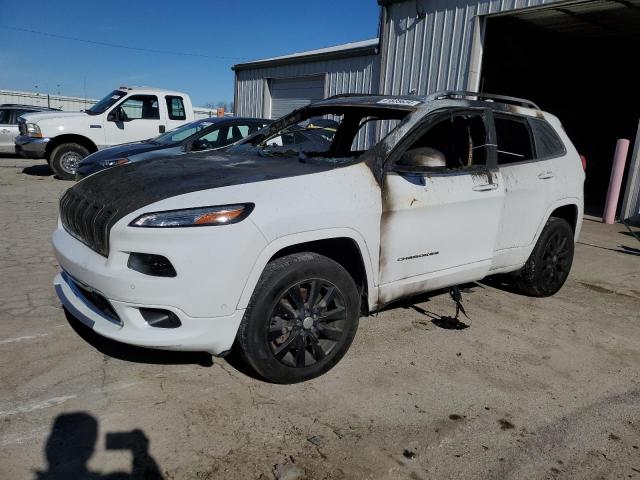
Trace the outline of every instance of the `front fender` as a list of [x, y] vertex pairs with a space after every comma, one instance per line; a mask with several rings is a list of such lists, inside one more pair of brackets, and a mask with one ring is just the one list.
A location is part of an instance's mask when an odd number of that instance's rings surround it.
[[377, 286], [375, 281], [377, 269], [373, 265], [370, 252], [363, 236], [358, 232], [350, 228], [332, 228], [313, 231], [301, 232], [280, 237], [267, 244], [259, 255], [247, 280], [236, 309], [246, 309], [261, 275], [269, 261], [275, 254], [285, 248], [309, 242], [338, 238], [348, 238], [354, 241], [360, 250], [364, 265], [367, 284], [369, 309], [373, 310], [377, 304], [378, 296]]

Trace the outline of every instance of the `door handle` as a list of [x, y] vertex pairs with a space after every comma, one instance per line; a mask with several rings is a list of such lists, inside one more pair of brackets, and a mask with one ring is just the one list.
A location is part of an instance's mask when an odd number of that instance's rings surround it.
[[543, 172], [539, 174], [538, 173], [538, 178], [541, 179], [550, 179], [554, 177], [554, 173], [551, 171], [546, 171], [548, 172]]
[[0, 129], [0, 133], [10, 133], [10, 130], [6, 129], [2, 129], [1, 131]]
[[475, 191], [480, 191], [478, 192], [494, 190], [498, 188], [498, 184], [496, 183], [487, 183], [489, 184], [484, 184], [473, 187], [474, 192]]

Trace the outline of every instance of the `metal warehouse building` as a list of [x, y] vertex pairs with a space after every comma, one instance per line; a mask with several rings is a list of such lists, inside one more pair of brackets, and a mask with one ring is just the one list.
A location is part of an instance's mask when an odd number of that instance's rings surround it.
[[617, 138], [629, 138], [632, 143], [620, 204], [622, 218], [640, 214], [640, 166], [639, 137], [640, 96], [632, 91], [640, 42], [640, 0], [589, 0], [585, 1], [523, 0], [380, 0], [380, 40], [372, 40], [235, 65], [235, 96], [236, 114], [274, 118], [317, 99], [340, 93], [428, 94], [441, 90], [470, 90], [525, 97], [560, 117], [566, 130], [588, 163], [585, 199], [587, 213], [601, 214], [608, 185], [615, 145]]

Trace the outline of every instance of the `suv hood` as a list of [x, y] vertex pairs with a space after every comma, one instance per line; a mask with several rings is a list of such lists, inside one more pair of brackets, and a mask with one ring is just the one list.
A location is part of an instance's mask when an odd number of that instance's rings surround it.
[[263, 157], [249, 152], [242, 154], [217, 153], [197, 154], [159, 159], [152, 159], [111, 168], [90, 176], [69, 189], [65, 195], [77, 197], [88, 204], [98, 204], [98, 208], [104, 208], [112, 213], [109, 223], [109, 228], [123, 217], [143, 207], [168, 198], [192, 192], [235, 185], [279, 179], [321, 172], [354, 164], [350, 161], [343, 164], [317, 163], [303, 163], [296, 157]]
[[39, 113], [30, 113], [22, 115], [26, 122], [31, 123], [35, 123], [39, 122], [43, 120], [49, 120], [61, 118], [70, 118], [74, 117], [79, 118], [88, 116], [88, 114], [81, 112], [43, 112]]

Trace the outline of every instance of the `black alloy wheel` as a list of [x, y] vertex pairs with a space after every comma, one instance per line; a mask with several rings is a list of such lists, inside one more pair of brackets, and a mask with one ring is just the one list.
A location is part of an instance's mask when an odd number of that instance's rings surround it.
[[268, 338], [273, 355], [281, 363], [290, 367], [300, 368], [322, 361], [346, 335], [344, 327], [347, 313], [343, 296], [336, 286], [325, 280], [317, 279], [310, 279], [295, 284], [284, 293], [274, 307], [268, 327]]
[[360, 312], [360, 293], [351, 275], [340, 264], [329, 258], [313, 252], [300, 252], [274, 259], [267, 264], [254, 291], [238, 330], [235, 346], [246, 363], [265, 380], [276, 383], [294, 383], [304, 381], [321, 375], [334, 367], [347, 351], [356, 333]]
[[551, 217], [546, 224], [527, 262], [520, 272], [516, 280], [517, 287], [524, 293], [538, 297], [550, 296], [558, 292], [566, 281], [571, 269], [574, 253], [574, 231], [566, 220], [556, 217]]

